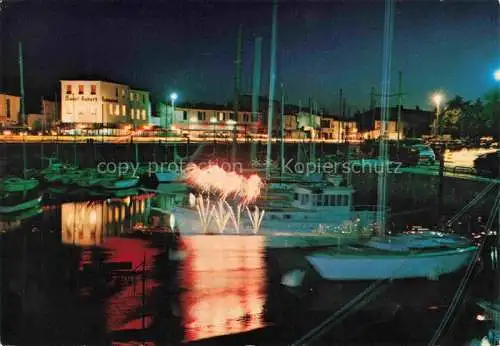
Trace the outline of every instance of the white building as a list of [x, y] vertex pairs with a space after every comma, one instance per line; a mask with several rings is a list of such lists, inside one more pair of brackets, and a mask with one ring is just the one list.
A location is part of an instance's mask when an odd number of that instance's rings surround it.
[[149, 92], [140, 90], [133, 90], [129, 86], [116, 83], [101, 81], [75, 80], [62, 80], [61, 85], [61, 123], [86, 124], [125, 124], [142, 125], [148, 123], [151, 112], [151, 106]]

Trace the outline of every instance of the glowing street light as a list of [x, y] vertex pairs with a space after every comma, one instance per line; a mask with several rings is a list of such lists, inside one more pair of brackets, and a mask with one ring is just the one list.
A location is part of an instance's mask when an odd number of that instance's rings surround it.
[[435, 104], [436, 108], [436, 118], [435, 135], [441, 135], [440, 116], [440, 108], [445, 98], [444, 94], [440, 92], [437, 92], [433, 94], [432, 98], [432, 102]]
[[171, 118], [172, 123], [172, 125], [175, 119], [175, 101], [176, 101], [178, 97], [177, 92], [176, 94], [175, 92], [170, 94], [170, 98], [172, 106], [172, 120]]
[[500, 69], [497, 69], [494, 73], [494, 78], [496, 81], [500, 81]]

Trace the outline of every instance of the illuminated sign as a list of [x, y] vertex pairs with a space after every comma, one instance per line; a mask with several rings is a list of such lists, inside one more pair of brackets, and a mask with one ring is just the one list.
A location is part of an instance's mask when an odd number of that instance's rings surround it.
[[65, 101], [76, 101], [93, 102], [97, 102], [98, 100], [97, 96], [92, 96], [90, 97], [82, 95], [76, 96], [70, 95], [66, 95], [65, 97]]

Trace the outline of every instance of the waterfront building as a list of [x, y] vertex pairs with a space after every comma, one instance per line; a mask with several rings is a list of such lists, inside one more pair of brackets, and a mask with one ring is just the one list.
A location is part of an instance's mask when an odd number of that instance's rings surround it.
[[[419, 137], [430, 133], [430, 127], [434, 116], [433, 112], [422, 110], [418, 107], [414, 109], [401, 107], [401, 113], [400, 126], [399, 130], [400, 134], [400, 139], [407, 137]], [[376, 107], [372, 109], [358, 114], [356, 116], [357, 125], [364, 139], [376, 139], [380, 136], [381, 128], [381, 107]], [[397, 139], [398, 137], [397, 121], [398, 115], [398, 107], [391, 107], [389, 111], [389, 117], [387, 129], [389, 139]]]
[[21, 98], [18, 96], [11, 95], [3, 93], [0, 93], [0, 125], [3, 127], [7, 127], [15, 125], [19, 123], [20, 119], [20, 110]]
[[140, 90], [132, 89], [127, 85], [111, 82], [95, 80], [61, 80], [61, 122], [88, 126], [94, 124], [104, 124], [104, 126], [129, 125], [139, 126], [148, 124], [151, 111], [151, 106], [149, 92]]
[[[240, 110], [236, 118], [234, 111], [231, 107], [222, 105], [208, 104], [185, 104], [176, 106], [174, 111], [169, 104], [167, 112], [167, 119], [166, 124], [171, 124], [171, 128], [179, 131], [183, 133], [187, 132], [194, 136], [211, 136], [226, 137], [231, 135], [235, 130], [239, 136], [243, 136], [246, 134], [255, 133], [260, 123], [252, 121], [251, 110]], [[170, 120], [168, 115], [174, 113]], [[261, 118], [260, 111], [257, 117]]]

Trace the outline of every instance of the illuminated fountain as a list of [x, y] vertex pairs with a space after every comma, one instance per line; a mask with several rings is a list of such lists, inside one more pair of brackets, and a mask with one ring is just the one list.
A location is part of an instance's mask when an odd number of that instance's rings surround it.
[[[250, 212], [247, 206], [258, 198], [263, 184], [261, 180], [257, 175], [253, 175], [247, 178], [234, 172], [228, 172], [216, 165], [212, 165], [205, 168], [200, 168], [196, 165], [192, 164], [187, 167], [185, 177], [187, 182], [201, 190], [202, 193], [213, 194], [217, 196], [216, 202], [212, 206], [208, 197], [204, 200], [201, 194], [196, 197], [191, 194], [188, 199], [191, 207], [196, 206], [201, 227], [203, 233], [207, 233], [211, 222], [214, 220], [218, 231], [222, 235], [230, 219], [236, 234], [240, 233], [241, 223], [241, 211], [243, 207], [247, 207], [248, 214], [252, 225], [252, 231], [255, 235], [259, 231], [264, 212], [255, 206], [254, 213]], [[234, 208], [227, 201], [228, 196], [232, 196], [239, 201]]]

